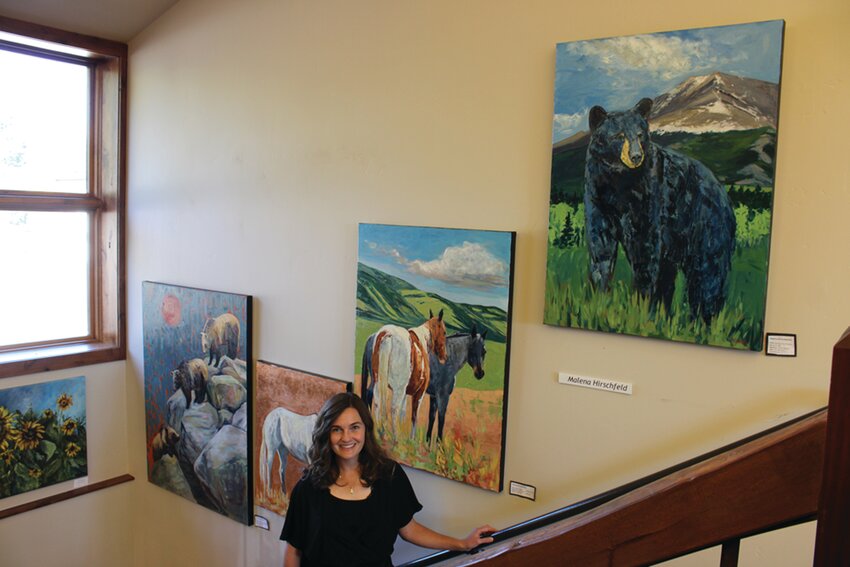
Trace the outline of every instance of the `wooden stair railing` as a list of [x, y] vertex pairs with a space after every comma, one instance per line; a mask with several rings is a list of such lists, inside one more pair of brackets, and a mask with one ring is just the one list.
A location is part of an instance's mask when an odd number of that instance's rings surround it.
[[814, 564], [818, 567], [850, 565], [850, 442], [850, 328], [834, 347], [829, 405], [833, 412], [821, 409], [728, 446], [618, 488], [495, 533], [495, 542], [471, 554], [440, 552], [407, 563], [404, 567], [449, 566], [482, 564], [497, 566], [556, 565], [589, 567], [650, 565], [706, 548], [722, 545], [721, 567], [736, 566], [741, 538], [812, 520], [818, 519]]
[[826, 409], [762, 437], [662, 477], [589, 510], [521, 535], [497, 541], [475, 554], [455, 557], [439, 564], [446, 566], [484, 564], [493, 566], [559, 565], [588, 567], [648, 565], [747, 536], [814, 519], [817, 513], [827, 416]]
[[827, 424], [825, 457], [823, 469], [821, 498], [818, 516], [814, 565], [818, 567], [850, 566], [850, 543], [847, 536], [850, 531], [850, 328], [833, 348], [832, 371], [829, 399], [830, 411]]

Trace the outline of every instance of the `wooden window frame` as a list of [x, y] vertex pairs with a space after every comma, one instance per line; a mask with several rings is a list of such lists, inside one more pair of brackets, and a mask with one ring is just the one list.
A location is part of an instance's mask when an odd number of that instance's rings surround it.
[[[126, 359], [126, 274], [125, 251], [126, 163], [126, 92], [128, 49], [126, 44], [65, 31], [0, 16], [0, 38], [7, 48], [11, 42], [15, 50], [63, 60], [82, 62], [91, 69], [92, 106], [90, 123], [89, 192], [85, 194], [27, 192], [0, 190], [0, 210], [53, 211], [83, 211], [91, 213], [91, 224], [90, 329], [89, 337], [0, 348], [0, 378], [50, 371]], [[49, 42], [46, 48], [40, 42]]]

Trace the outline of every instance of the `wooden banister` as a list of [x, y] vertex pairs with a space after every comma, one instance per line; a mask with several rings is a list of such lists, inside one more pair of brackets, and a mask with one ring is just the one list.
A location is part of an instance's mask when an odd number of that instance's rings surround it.
[[586, 512], [521, 536], [493, 544], [476, 554], [452, 559], [441, 565], [469, 565], [485, 563], [489, 566], [546, 565], [554, 563], [587, 567], [648, 565], [741, 537], [816, 518], [817, 511], [827, 414], [823, 411], [757, 440], [676, 472]]
[[820, 567], [830, 567], [840, 565], [850, 565], [850, 546], [847, 536], [850, 531], [850, 459], [850, 329], [847, 330], [841, 340], [834, 346], [829, 401], [830, 412], [827, 426], [821, 497], [818, 518], [814, 565]]

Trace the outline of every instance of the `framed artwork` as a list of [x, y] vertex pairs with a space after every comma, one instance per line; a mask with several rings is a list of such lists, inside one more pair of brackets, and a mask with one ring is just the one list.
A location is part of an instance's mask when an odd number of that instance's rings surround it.
[[757, 351], [762, 349], [774, 185], [779, 97], [784, 21], [754, 23], [557, 44], [547, 266], [544, 318], [546, 324]]
[[289, 494], [309, 462], [307, 456], [312, 443], [312, 433], [318, 413], [325, 401], [336, 394], [352, 390], [350, 383], [258, 360], [256, 374], [256, 383], [255, 464], [255, 504], [280, 515], [285, 515], [288, 507]]
[[0, 390], [0, 499], [62, 482], [87, 476], [87, 454], [85, 377], [74, 378], [10, 388]]
[[393, 458], [407, 465], [488, 490], [501, 491], [503, 487], [504, 444], [506, 422], [511, 310], [515, 232], [363, 224], [359, 225], [355, 351], [355, 390], [371, 407], [380, 440]]
[[191, 288], [152, 282], [143, 282], [143, 327], [148, 480], [165, 489], [247, 525], [252, 519], [252, 477], [250, 473], [251, 405], [251, 352], [252, 300], [250, 296]]

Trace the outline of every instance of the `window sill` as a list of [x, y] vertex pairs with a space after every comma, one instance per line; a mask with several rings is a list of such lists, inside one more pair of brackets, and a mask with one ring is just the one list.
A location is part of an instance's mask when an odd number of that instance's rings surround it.
[[113, 343], [90, 343], [67, 344], [12, 351], [0, 353], [0, 378], [4, 378], [107, 362], [126, 359], [125, 349]]

